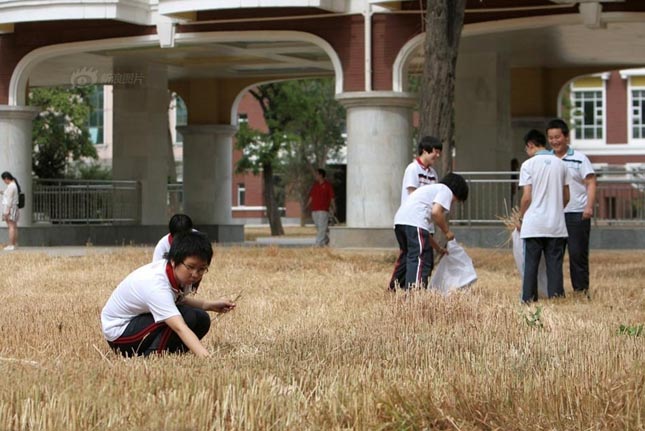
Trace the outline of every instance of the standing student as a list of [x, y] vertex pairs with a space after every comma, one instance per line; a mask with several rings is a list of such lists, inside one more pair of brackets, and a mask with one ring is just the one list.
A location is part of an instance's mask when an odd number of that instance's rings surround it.
[[18, 206], [20, 190], [20, 187], [17, 181], [10, 172], [5, 171], [0, 176], [7, 186], [6, 190], [3, 192], [2, 205], [2, 220], [6, 222], [8, 227], [8, 233], [9, 243], [3, 250], [12, 251], [17, 247], [18, 231], [17, 224], [19, 220], [20, 212]]
[[432, 271], [434, 263], [433, 249], [441, 253], [447, 252], [432, 238], [436, 226], [443, 232], [448, 241], [454, 239], [454, 234], [450, 229], [445, 213], [449, 212], [453, 202], [466, 200], [468, 196], [468, 186], [464, 178], [457, 174], [451, 173], [443, 178], [440, 183], [422, 186], [415, 190], [401, 206], [394, 217], [394, 231], [400, 250], [389, 285], [389, 289], [394, 291], [397, 287], [405, 289], [416, 287], [420, 288], [428, 286], [428, 278]]
[[438, 138], [431, 136], [425, 136], [419, 142], [417, 148], [417, 157], [407, 166], [402, 181], [401, 206], [410, 194], [415, 190], [423, 185], [434, 184], [438, 181], [437, 173], [432, 166], [441, 155], [442, 145]]
[[518, 228], [524, 243], [524, 273], [522, 285], [522, 301], [526, 303], [538, 300], [538, 270], [540, 261], [543, 253], [546, 265], [548, 298], [564, 296], [562, 264], [567, 233], [563, 210], [569, 200], [569, 178], [566, 166], [546, 148], [546, 139], [543, 133], [534, 129], [525, 134], [525, 149], [530, 158], [521, 165], [520, 172], [519, 186], [523, 188], [520, 206]]
[[110, 347], [116, 352], [126, 356], [142, 355], [146, 356], [155, 352], [183, 353], [189, 350], [199, 357], [207, 357], [209, 353], [200, 341], [210, 329], [211, 320], [206, 310], [222, 313], [235, 309], [235, 304], [228, 300], [210, 301], [196, 298], [191, 295], [209, 267], [213, 253], [211, 243], [205, 234], [198, 232], [189, 232], [177, 236], [173, 241], [166, 259], [158, 260], [141, 267], [128, 275], [112, 293], [101, 313], [102, 332]]
[[593, 168], [586, 155], [570, 147], [570, 133], [566, 122], [560, 119], [554, 119], [549, 122], [546, 129], [549, 143], [555, 155], [563, 161], [567, 168], [572, 180], [570, 188], [571, 198], [564, 211], [568, 237], [565, 247], [568, 246], [570, 270], [570, 276], [574, 291], [589, 296], [589, 250], [590, 232], [596, 194], [596, 176]]
[[154, 249], [152, 261], [164, 259], [165, 255], [170, 249], [172, 243], [175, 236], [179, 234], [189, 232], [193, 230], [193, 223], [190, 217], [184, 214], [174, 214], [169, 221], [169, 233], [161, 238]]
[[317, 169], [314, 174], [315, 181], [310, 191], [307, 206], [311, 209], [312, 218], [317, 229], [316, 246], [322, 247], [329, 244], [329, 233], [328, 229], [329, 217], [329, 211], [334, 207], [334, 193], [333, 188], [330, 182], [326, 180], [326, 171], [323, 169]]

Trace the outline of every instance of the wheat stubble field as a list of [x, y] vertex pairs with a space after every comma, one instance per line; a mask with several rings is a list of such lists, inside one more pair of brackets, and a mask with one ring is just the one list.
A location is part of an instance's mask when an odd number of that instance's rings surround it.
[[204, 342], [214, 356], [202, 361], [190, 355], [124, 359], [110, 352], [100, 333], [99, 311], [117, 283], [133, 269], [149, 261], [151, 248], [124, 247], [111, 254], [92, 254], [82, 257], [55, 257], [19, 251], [0, 255], [0, 300], [0, 430], [419, 430], [645, 430], [645, 329], [639, 336], [637, 328], [645, 322], [644, 251], [592, 252], [593, 301], [573, 297], [540, 303], [541, 309], [519, 305], [519, 280], [510, 251], [469, 249], [480, 279], [470, 292], [444, 297], [425, 292], [408, 296], [387, 294], [384, 290], [396, 252], [216, 247], [210, 272], [206, 274], [198, 295], [212, 297], [241, 295], [236, 311], [215, 320]]

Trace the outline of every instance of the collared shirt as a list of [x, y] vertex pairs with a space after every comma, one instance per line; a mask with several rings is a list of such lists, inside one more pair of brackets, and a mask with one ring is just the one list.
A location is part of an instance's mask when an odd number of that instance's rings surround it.
[[538, 238], [542, 237], [563, 238], [568, 237], [563, 209], [564, 205], [563, 192], [564, 185], [568, 185], [571, 181], [564, 163], [557, 157], [547, 150], [541, 150], [521, 165], [520, 172], [519, 187], [531, 185], [531, 202], [524, 216], [520, 234], [521, 238]]
[[401, 206], [409, 196], [407, 188], [412, 187], [416, 189], [424, 185], [434, 184], [438, 182], [437, 173], [431, 166], [425, 167], [419, 158], [417, 158], [408, 165], [403, 176], [401, 196]]
[[568, 147], [566, 154], [561, 158], [568, 170], [571, 178], [570, 191], [570, 200], [564, 211], [565, 213], [576, 212], [583, 212], [588, 202], [585, 180], [589, 175], [596, 175], [593, 167], [587, 156], [580, 152]]
[[394, 221], [394, 225], [406, 225], [418, 227], [428, 231], [434, 234], [434, 225], [431, 218], [431, 214], [432, 208], [435, 203], [439, 204], [446, 212], [450, 210], [453, 197], [452, 191], [445, 184], [437, 183], [438, 184], [425, 185], [420, 187], [410, 194], [408, 198], [401, 206], [395, 215]]

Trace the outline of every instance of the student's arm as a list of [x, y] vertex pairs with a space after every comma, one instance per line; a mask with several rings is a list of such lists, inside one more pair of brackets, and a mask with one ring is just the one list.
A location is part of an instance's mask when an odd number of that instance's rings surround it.
[[563, 208], [567, 208], [566, 207], [569, 202], [570, 198], [570, 192], [569, 185], [566, 185], [566, 183], [563, 187]]
[[585, 177], [584, 181], [587, 193], [587, 204], [583, 212], [582, 219], [590, 219], [593, 215], [596, 193], [597, 183], [595, 174], [590, 174]]
[[220, 313], [224, 313], [229, 311], [235, 308], [236, 304], [228, 300], [213, 301], [209, 301], [192, 297], [185, 297], [181, 303], [188, 306], [195, 308], [201, 309], [205, 311], [212, 311]]
[[431, 213], [431, 217], [434, 225], [438, 227], [444, 234], [448, 242], [454, 238], [454, 234], [449, 228], [449, 226], [445, 216], [445, 209], [438, 203], [434, 203], [432, 207]]
[[186, 346], [198, 357], [207, 357], [211, 355], [209, 353], [201, 343], [197, 336], [194, 333], [187, 325], [181, 315], [177, 315], [167, 319], [164, 321], [179, 337]]
[[417, 189], [416, 187], [408, 187], [406, 188], [408, 195], [409, 195]]
[[523, 218], [531, 203], [532, 199], [532, 186], [527, 184], [523, 186], [523, 192], [520, 204], [519, 214], [520, 218], [519, 222], [516, 226], [517, 230], [520, 230]]

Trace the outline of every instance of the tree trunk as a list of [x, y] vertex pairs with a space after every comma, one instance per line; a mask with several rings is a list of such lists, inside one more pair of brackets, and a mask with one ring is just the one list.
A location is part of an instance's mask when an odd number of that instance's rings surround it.
[[273, 171], [273, 167], [269, 162], [263, 165], [262, 175], [263, 179], [263, 196], [266, 208], [266, 212], [270, 227], [272, 236], [277, 236], [284, 235], [284, 230], [281, 222], [280, 213], [275, 193], [275, 187]]
[[431, 135], [438, 137], [443, 144], [441, 174], [442, 176], [452, 171], [452, 149], [454, 145], [454, 108], [456, 69], [459, 44], [463, 24], [466, 0], [427, 0], [426, 23], [425, 54], [421, 89], [420, 136]]

